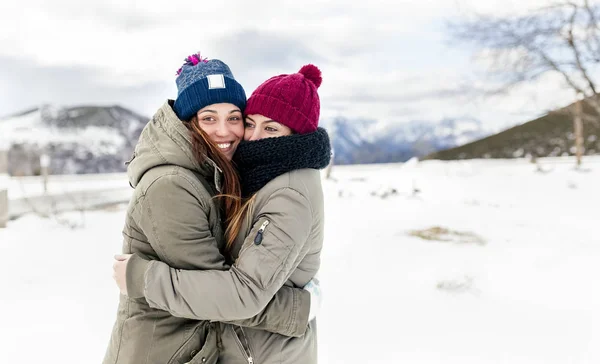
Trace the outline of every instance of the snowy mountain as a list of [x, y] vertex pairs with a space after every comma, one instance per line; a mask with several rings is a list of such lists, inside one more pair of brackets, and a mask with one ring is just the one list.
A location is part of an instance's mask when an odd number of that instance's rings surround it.
[[0, 120], [0, 139], [9, 146], [9, 173], [13, 175], [35, 175], [40, 173], [40, 155], [45, 154], [50, 155], [50, 174], [71, 174], [116, 172], [125, 170], [124, 162], [129, 159], [139, 136], [148, 119], [120, 106], [101, 107], [97, 106], [86, 106], [63, 108], [45, 105]]
[[[95, 106], [65, 107], [61, 108], [45, 105], [0, 120], [0, 143], [9, 144], [9, 173], [13, 175], [36, 175], [40, 173], [40, 155], [47, 154], [51, 157], [50, 174], [73, 174], [119, 172], [125, 170], [124, 162], [130, 158], [140, 133], [149, 118], [137, 114], [120, 106], [101, 107]], [[477, 119], [446, 119], [436, 123], [417, 121], [406, 123], [388, 123], [374, 120], [337, 118], [322, 121], [322, 125], [330, 132], [334, 148], [336, 164], [380, 163], [405, 161], [414, 156], [423, 156], [437, 151], [454, 147], [480, 138], [488, 134]]]
[[406, 123], [385, 123], [372, 120], [355, 120], [344, 118], [337, 118], [329, 120], [323, 120], [322, 125], [329, 131], [334, 148], [336, 164], [378, 163], [397, 162], [405, 161], [415, 156], [423, 156], [433, 152], [461, 145], [483, 137], [491, 133], [484, 129], [480, 121], [468, 118], [462, 119], [444, 119], [437, 123], [421, 121], [413, 121]]

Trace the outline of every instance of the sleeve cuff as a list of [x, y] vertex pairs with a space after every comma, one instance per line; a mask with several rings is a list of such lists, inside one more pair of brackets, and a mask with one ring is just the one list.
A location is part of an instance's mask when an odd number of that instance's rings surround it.
[[303, 289], [295, 289], [294, 291], [298, 301], [297, 306], [296, 316], [290, 328], [290, 336], [296, 337], [300, 337], [304, 335], [307, 329], [308, 325], [308, 321], [310, 310], [311, 301], [311, 297], [309, 292]]
[[150, 261], [143, 258], [138, 255], [134, 254], [129, 260], [126, 270], [126, 277], [127, 293], [130, 298], [143, 298], [145, 289], [145, 273], [150, 264]]

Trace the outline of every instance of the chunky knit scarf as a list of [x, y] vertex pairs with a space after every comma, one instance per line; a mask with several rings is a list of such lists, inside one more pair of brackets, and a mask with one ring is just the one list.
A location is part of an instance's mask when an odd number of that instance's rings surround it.
[[316, 132], [305, 134], [295, 134], [288, 136], [269, 138], [254, 141], [242, 142], [239, 146], [233, 159], [237, 166], [241, 180], [243, 197], [249, 197], [255, 193], [274, 178], [291, 171], [305, 168], [322, 169], [329, 164], [331, 156], [331, 148], [328, 133], [322, 128], [318, 128]]

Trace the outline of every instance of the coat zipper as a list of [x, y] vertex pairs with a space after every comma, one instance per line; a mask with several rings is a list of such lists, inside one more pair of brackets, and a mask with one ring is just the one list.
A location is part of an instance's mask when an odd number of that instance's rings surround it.
[[269, 220], [265, 220], [259, 229], [254, 239], [254, 243], [255, 245], [259, 245], [262, 243], [263, 237], [264, 232], [266, 228], [269, 224], [270, 223]]
[[136, 155], [135, 150], [132, 154], [132, 155], [129, 160], [124, 163], [125, 165], [126, 166], [127, 166], [135, 159]]
[[[236, 325], [234, 329], [233, 329], [236, 340], [240, 348], [247, 358], [248, 364], [254, 364], [253, 356], [251, 351], [250, 348], [248, 340], [242, 327]], [[244, 346], [244, 345], [239, 337], [237, 330], [239, 328], [241, 334], [244, 338], [244, 340], [246, 344], [246, 346]]]
[[[268, 220], [264, 220], [259, 229], [254, 239], [254, 243], [255, 245], [259, 245], [261, 244], [263, 235], [266, 228], [270, 223], [270, 221]], [[238, 254], [238, 258], [240, 256], [248, 249], [253, 245], [251, 244], [244, 244]], [[236, 262], [237, 264], [237, 260], [236, 258]]]
[[240, 326], [240, 329], [244, 338], [248, 350], [249, 358], [248, 357], [249, 364], [254, 364], [253, 358], [253, 354], [246, 334], [243, 328], [243, 327]]

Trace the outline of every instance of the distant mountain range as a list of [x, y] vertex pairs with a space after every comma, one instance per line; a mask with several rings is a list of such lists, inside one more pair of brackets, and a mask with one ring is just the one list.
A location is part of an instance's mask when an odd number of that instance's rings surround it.
[[354, 164], [402, 162], [416, 156], [418, 157], [427, 155], [433, 152], [454, 147], [483, 137], [490, 134], [478, 120], [468, 118], [462, 119], [445, 119], [437, 123], [421, 121], [413, 121], [406, 123], [392, 123], [386, 124], [373, 120], [354, 120], [343, 118], [338, 118], [330, 120], [323, 120], [322, 125], [329, 131], [334, 149], [335, 164]]
[[[56, 174], [108, 173], [125, 171], [124, 162], [129, 159], [142, 130], [149, 118], [119, 106], [103, 107], [99, 106], [57, 107], [47, 105], [29, 110], [0, 120], [0, 138], [9, 141], [9, 172], [13, 175], [35, 175], [40, 173], [39, 157], [44, 152], [51, 157], [50, 172]], [[415, 121], [401, 124], [385, 123], [373, 120], [337, 118], [322, 121], [322, 125], [328, 130], [332, 138], [336, 164], [403, 162], [414, 156], [423, 156], [432, 152], [457, 146], [482, 137], [488, 134], [479, 121], [472, 119], [445, 119], [438, 123]]]
[[[329, 131], [334, 149], [335, 164], [355, 164], [401, 162], [416, 156], [425, 159], [513, 158], [530, 155], [539, 157], [569, 155], [575, 154], [572, 115], [573, 104], [534, 120], [493, 135], [479, 120], [467, 118], [457, 119], [445, 119], [435, 123], [423, 121], [400, 123], [361, 119], [335, 118], [321, 121], [321, 125]], [[54, 174], [73, 174], [119, 172], [125, 171], [124, 162], [129, 159], [141, 132], [149, 118], [119, 106], [85, 106], [60, 108], [49, 105], [31, 109], [12, 116], [0, 119], [0, 143], [9, 143], [9, 172], [13, 175], [35, 175], [40, 173], [40, 155], [45, 153], [51, 157], [50, 172]], [[600, 121], [584, 120], [585, 154], [600, 154]], [[591, 108], [584, 107], [585, 113], [599, 119]]]
[[0, 120], [0, 138], [9, 143], [9, 173], [13, 175], [36, 175], [40, 173], [40, 155], [47, 154], [50, 158], [50, 174], [74, 174], [119, 172], [125, 170], [124, 162], [130, 158], [138, 138], [148, 119], [120, 106], [103, 107], [93, 106], [85, 106], [65, 108], [59, 108], [51, 106], [41, 106]]
[[[575, 137], [573, 131], [573, 117], [574, 105], [570, 105], [564, 108], [551, 112], [544, 116], [493, 135], [466, 144], [429, 154], [423, 159], [435, 159], [448, 160], [482, 158], [514, 158], [530, 156], [539, 157], [570, 156], [575, 154]], [[600, 118], [591, 107], [584, 105], [584, 112], [587, 116], [583, 122], [585, 156], [600, 153]]]

